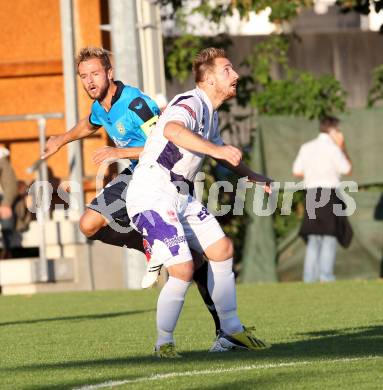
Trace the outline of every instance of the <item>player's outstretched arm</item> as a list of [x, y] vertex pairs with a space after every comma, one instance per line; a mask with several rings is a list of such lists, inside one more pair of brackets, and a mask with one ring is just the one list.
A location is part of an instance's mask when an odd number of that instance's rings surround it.
[[134, 160], [138, 159], [140, 154], [143, 150], [143, 147], [133, 147], [119, 148], [106, 146], [96, 150], [93, 154], [92, 159], [95, 164], [100, 164], [107, 160], [130, 159], [134, 159]]
[[88, 136], [98, 130], [98, 127], [94, 127], [89, 121], [88, 116], [78, 122], [72, 129], [62, 134], [55, 136], [51, 136], [48, 140], [46, 144], [44, 153], [41, 157], [41, 159], [45, 159], [54, 154], [63, 146], [68, 143]]
[[241, 177], [247, 177], [249, 181], [256, 183], [263, 183], [265, 192], [270, 193], [272, 192], [270, 187], [273, 179], [253, 171], [244, 163], [242, 161], [236, 166], [232, 165], [226, 161], [218, 159], [215, 160], [220, 163]]
[[216, 158], [217, 161], [241, 177], [248, 177], [249, 180], [255, 182], [265, 183], [270, 184], [274, 180], [270, 178], [261, 174], [255, 172], [250, 169], [246, 164], [241, 161], [239, 165], [237, 166], [233, 166], [225, 161], [217, 159]]
[[174, 121], [170, 121], [165, 125], [164, 132], [165, 137], [176, 145], [191, 151], [194, 152], [208, 155], [216, 159], [220, 159], [226, 161], [235, 167], [240, 163], [242, 156], [242, 152], [236, 147], [229, 145], [217, 145], [205, 139], [194, 133], [189, 129], [184, 126], [182, 122]]

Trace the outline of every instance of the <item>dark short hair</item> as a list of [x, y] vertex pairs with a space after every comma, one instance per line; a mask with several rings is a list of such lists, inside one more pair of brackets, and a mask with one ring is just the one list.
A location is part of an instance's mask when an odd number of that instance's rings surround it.
[[214, 67], [214, 62], [216, 58], [227, 58], [227, 55], [224, 49], [211, 47], [204, 49], [198, 53], [193, 62], [193, 70], [195, 77], [195, 82], [197, 83], [203, 81], [205, 77], [206, 72]]
[[112, 67], [109, 56], [108, 52], [104, 49], [100, 47], [85, 47], [80, 50], [80, 51], [76, 57], [76, 63], [77, 67], [78, 67], [80, 63], [93, 59], [99, 59], [104, 69], [107, 70], [111, 69]]
[[328, 132], [330, 128], [338, 127], [340, 120], [337, 118], [333, 116], [326, 116], [320, 119], [320, 131], [323, 132]]

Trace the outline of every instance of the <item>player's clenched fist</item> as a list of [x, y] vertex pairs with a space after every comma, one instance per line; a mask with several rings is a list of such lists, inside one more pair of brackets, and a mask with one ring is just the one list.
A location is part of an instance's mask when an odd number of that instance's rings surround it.
[[216, 145], [216, 147], [211, 156], [214, 158], [224, 160], [228, 162], [232, 165], [237, 167], [240, 163], [242, 158], [242, 151], [235, 147], [230, 145], [226, 145], [220, 146]]

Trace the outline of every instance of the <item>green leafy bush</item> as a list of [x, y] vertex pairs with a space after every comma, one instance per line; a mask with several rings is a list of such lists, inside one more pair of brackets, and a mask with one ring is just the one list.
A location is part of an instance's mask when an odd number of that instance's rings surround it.
[[383, 65], [380, 65], [374, 69], [373, 73], [372, 86], [369, 91], [368, 96], [368, 100], [367, 104], [369, 108], [375, 105], [378, 101], [383, 100]]
[[302, 116], [311, 119], [319, 118], [328, 115], [344, 111], [346, 94], [339, 82], [332, 75], [327, 75], [316, 77], [309, 73], [305, 72], [291, 72], [290, 76], [284, 80], [273, 80], [269, 82], [262, 92], [253, 93], [251, 97], [252, 104], [257, 107], [260, 114], [271, 115], [285, 115]]
[[186, 81], [191, 74], [193, 60], [198, 52], [204, 48], [212, 46], [221, 47], [226, 49], [233, 43], [227, 35], [221, 34], [214, 37], [201, 37], [190, 34], [184, 34], [178, 37], [174, 37], [166, 38], [164, 42], [165, 62], [165, 70], [167, 78], [171, 80], [175, 79], [181, 82]]

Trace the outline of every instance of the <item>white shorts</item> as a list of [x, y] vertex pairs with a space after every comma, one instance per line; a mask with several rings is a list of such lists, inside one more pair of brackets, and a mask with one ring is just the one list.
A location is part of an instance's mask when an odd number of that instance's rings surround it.
[[225, 236], [223, 231], [215, 217], [198, 201], [189, 195], [180, 194], [175, 186], [168, 178], [163, 170], [156, 165], [137, 167], [135, 171], [127, 192], [127, 211], [133, 227], [143, 235], [144, 245], [147, 256], [155, 258], [167, 266], [185, 262], [192, 260], [189, 247], [200, 253], [204, 252], [209, 246]]

